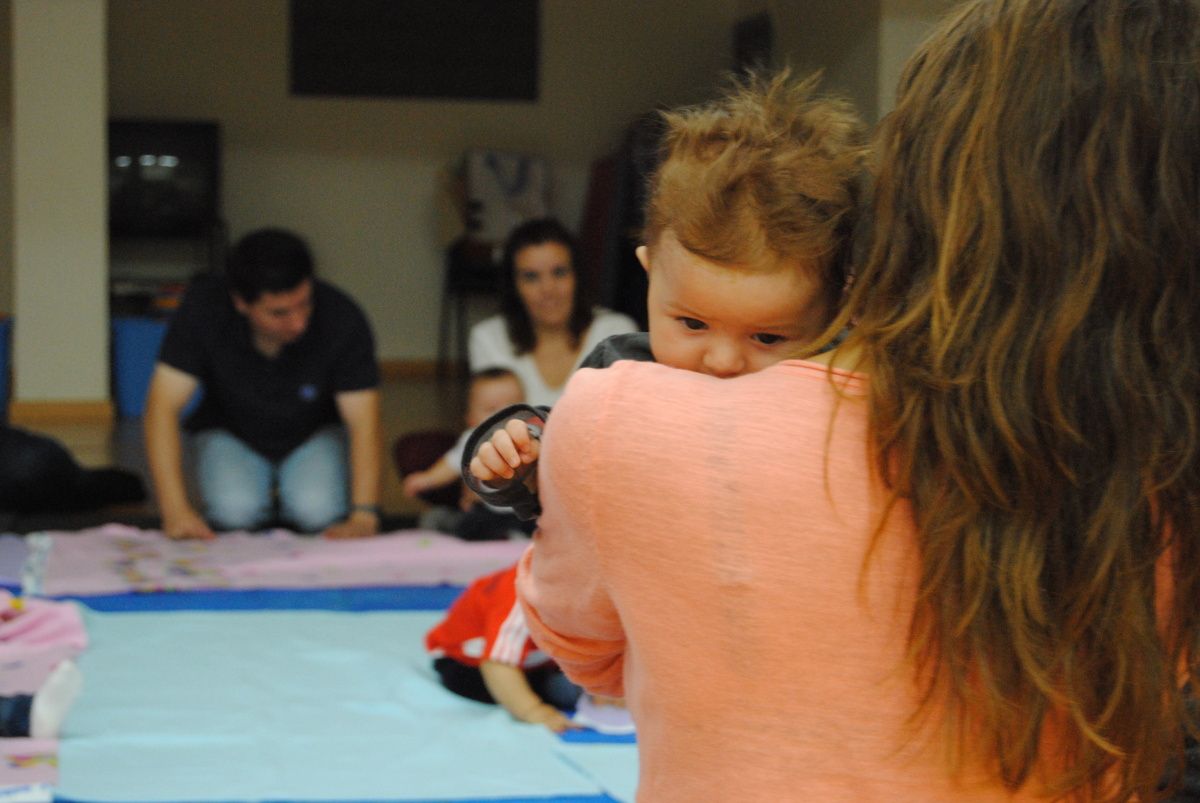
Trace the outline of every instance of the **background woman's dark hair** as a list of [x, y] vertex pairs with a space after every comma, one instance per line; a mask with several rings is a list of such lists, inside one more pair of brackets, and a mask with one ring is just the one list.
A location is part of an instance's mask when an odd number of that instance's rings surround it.
[[227, 280], [232, 291], [247, 303], [254, 303], [262, 293], [277, 293], [291, 290], [313, 276], [314, 268], [312, 256], [305, 242], [298, 235], [285, 230], [268, 228], [251, 232], [239, 240], [230, 253], [227, 264]]
[[1179, 769], [1185, 735], [1198, 725], [1181, 692], [1185, 673], [1200, 690], [1200, 244], [1200, 5], [1194, 0], [984, 0], [965, 4], [935, 32], [904, 69], [896, 109], [880, 127], [869, 240], [845, 309], [830, 329], [858, 321], [847, 345], [858, 345], [870, 377], [871, 427], [880, 471], [915, 518], [920, 565], [908, 646], [924, 691], [919, 721], [940, 724], [945, 745], [973, 769], [976, 756], [1009, 789], [1045, 783], [1051, 796], [1096, 801], [1153, 800], [1165, 769]]
[[592, 323], [593, 315], [589, 277], [583, 274], [578, 260], [579, 252], [575, 239], [563, 224], [553, 217], [528, 221], [514, 228], [507, 238], [503, 251], [502, 266], [503, 277], [500, 300], [500, 310], [505, 320], [508, 334], [516, 353], [521, 354], [532, 351], [536, 345], [536, 335], [531, 318], [517, 291], [514, 259], [517, 253], [526, 247], [551, 243], [560, 244], [568, 250], [575, 276], [575, 287], [568, 327], [572, 340], [572, 345], [577, 347], [583, 335]]

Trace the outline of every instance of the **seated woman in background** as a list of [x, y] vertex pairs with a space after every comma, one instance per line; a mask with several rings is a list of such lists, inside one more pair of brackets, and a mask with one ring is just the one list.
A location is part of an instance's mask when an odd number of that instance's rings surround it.
[[527, 404], [552, 406], [561, 394], [567, 380], [594, 346], [609, 336], [637, 331], [637, 326], [630, 317], [589, 304], [587, 282], [579, 280], [575, 239], [559, 221], [547, 218], [530, 221], [515, 228], [505, 243], [502, 267], [501, 312], [473, 326], [468, 344], [471, 372], [488, 367], [507, 367], [517, 375], [525, 389]]

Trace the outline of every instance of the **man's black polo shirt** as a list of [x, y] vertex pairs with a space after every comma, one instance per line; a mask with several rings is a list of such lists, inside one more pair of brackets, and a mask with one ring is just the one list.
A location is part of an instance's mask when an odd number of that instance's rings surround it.
[[379, 379], [373, 337], [365, 315], [353, 300], [329, 284], [314, 279], [314, 309], [307, 329], [299, 339], [285, 346], [276, 358], [267, 358], [254, 347], [248, 321], [235, 309], [225, 282], [218, 277], [202, 276], [194, 280], [168, 327], [158, 360], [198, 379], [204, 390], [203, 402], [184, 424], [191, 431], [219, 428], [228, 430], [260, 454], [279, 461], [323, 426], [341, 421], [334, 402], [334, 394], [377, 387]]

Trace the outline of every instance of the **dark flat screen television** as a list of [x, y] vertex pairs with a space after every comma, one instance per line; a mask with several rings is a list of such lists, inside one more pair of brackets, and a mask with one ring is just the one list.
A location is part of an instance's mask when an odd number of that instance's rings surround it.
[[210, 233], [219, 219], [220, 147], [219, 125], [215, 122], [123, 119], [111, 119], [108, 124], [109, 230], [113, 236], [173, 237], [204, 236]]
[[473, 100], [536, 101], [539, 95], [540, 35], [539, 0], [291, 0], [289, 5], [290, 39], [290, 78], [292, 94], [314, 96], [392, 97]]

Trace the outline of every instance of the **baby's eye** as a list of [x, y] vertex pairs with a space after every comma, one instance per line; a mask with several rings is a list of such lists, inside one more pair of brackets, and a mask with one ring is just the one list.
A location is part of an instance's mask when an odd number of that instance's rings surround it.
[[767, 333], [756, 333], [751, 338], [763, 345], [770, 346], [779, 344], [787, 339], [785, 336], [777, 334]]
[[708, 328], [704, 322], [694, 318], [688, 317], [680, 317], [676, 319], [683, 324], [688, 329], [694, 331], [699, 331]]

